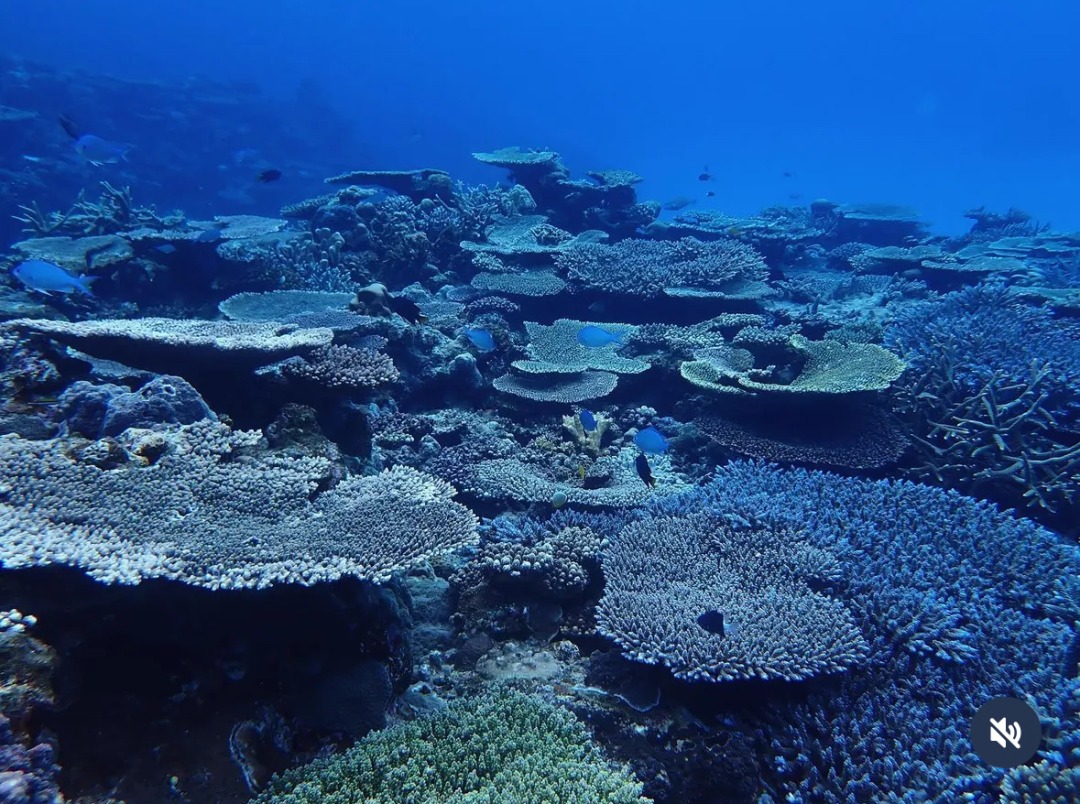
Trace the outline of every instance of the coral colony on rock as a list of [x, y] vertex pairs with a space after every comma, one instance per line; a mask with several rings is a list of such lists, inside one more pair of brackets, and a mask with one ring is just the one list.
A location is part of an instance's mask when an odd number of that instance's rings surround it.
[[[63, 127], [81, 160], [114, 169], [107, 181], [82, 185], [70, 164], [24, 160], [0, 193], [12, 232], [0, 304], [0, 802], [774, 802], [1068, 802], [1080, 793], [1080, 235], [1037, 226], [1022, 213], [973, 210], [967, 235], [937, 236], [908, 208], [823, 201], [736, 218], [685, 205], [661, 221], [661, 204], [638, 197], [634, 172], [602, 169], [574, 177], [557, 152], [511, 147], [472, 156], [507, 173], [500, 186], [467, 186], [439, 169], [325, 171], [321, 195], [291, 197], [276, 216], [157, 211], [140, 199], [139, 150], [64, 117]], [[991, 764], [977, 754], [967, 727], [982, 704], [1001, 695], [1025, 700], [1042, 720], [1041, 744], [1016, 768]], [[21, 152], [56, 115], [33, 104], [34, 87], [55, 93], [62, 76], [8, 64], [0, 113], [8, 150]], [[173, 96], [181, 138], [219, 94], [238, 98], [228, 114], [257, 114], [259, 101], [207, 83]], [[233, 169], [280, 191], [298, 167], [265, 165], [237, 144]], [[120, 90], [109, 79], [86, 85], [103, 98]], [[144, 86], [148, 114], [165, 103]], [[177, 173], [199, 169], [198, 152]]]

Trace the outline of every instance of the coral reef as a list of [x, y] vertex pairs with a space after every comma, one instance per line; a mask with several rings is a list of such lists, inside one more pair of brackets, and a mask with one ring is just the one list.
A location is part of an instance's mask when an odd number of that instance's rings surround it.
[[[598, 630], [618, 642], [627, 657], [647, 664], [664, 664], [676, 677], [692, 681], [719, 681], [744, 678], [801, 680], [822, 673], [838, 672], [861, 662], [869, 652], [852, 616], [842, 603], [814, 590], [815, 585], [827, 584], [841, 575], [836, 557], [798, 539], [794, 532], [764, 528], [735, 528], [719, 517], [697, 514], [683, 517], [655, 518], [629, 525], [620, 532], [604, 555], [605, 590], [597, 611]], [[723, 627], [719, 634], [700, 624], [708, 611], [723, 615]]]
[[[139, 142], [130, 163], [82, 165], [33, 98], [83, 82], [0, 57], [0, 207], [5, 269], [31, 258], [94, 282], [92, 295], [44, 291], [22, 270], [0, 282], [0, 800], [75, 801], [587, 801], [730, 802], [1075, 800], [1080, 751], [1077, 637], [1080, 617], [1080, 359], [1080, 236], [1038, 224], [1019, 211], [971, 210], [972, 230], [956, 237], [932, 233], [909, 208], [819, 200], [738, 217], [720, 212], [720, 184], [666, 204], [639, 198], [644, 178], [627, 169], [590, 170], [575, 178], [556, 151], [508, 148], [473, 156], [508, 175], [498, 186], [470, 186], [439, 169], [343, 171], [325, 155], [349, 151], [329, 112], [316, 125], [294, 103], [272, 110], [242, 88], [189, 81], [164, 113], [169, 90], [86, 76], [85, 92], [41, 97], [89, 103], [130, 94], [93, 121], [103, 138], [154, 127], [193, 140], [188, 153]], [[1007, 771], [979, 760], [967, 738], [972, 711], [999, 694], [1026, 699], [1042, 720], [1045, 740], [1030, 763]], [[213, 147], [196, 135], [188, 116], [216, 109]]]
[[218, 423], [201, 422], [149, 431], [127, 430], [124, 442], [96, 441], [81, 445], [55, 441], [31, 442], [14, 436], [0, 437], [0, 458], [5, 479], [2, 521], [4, 566], [9, 568], [55, 564], [75, 564], [105, 583], [137, 583], [145, 578], [164, 577], [211, 588], [265, 587], [277, 583], [313, 584], [351, 574], [377, 581], [440, 551], [453, 549], [476, 539], [476, 517], [451, 499], [455, 490], [448, 484], [404, 466], [369, 477], [346, 477], [335, 484], [331, 463], [324, 458], [242, 454], [259, 443], [259, 432], [235, 432]]
[[253, 804], [295, 804], [315, 800], [335, 804], [376, 800], [385, 802], [479, 800], [531, 801], [548, 800], [577, 804], [600, 801], [626, 804], [649, 801], [640, 795], [641, 787], [625, 769], [610, 770], [598, 748], [591, 744], [586, 729], [567, 712], [519, 693], [498, 691], [475, 700], [464, 699], [429, 717], [367, 737], [341, 755], [322, 759], [273, 779], [268, 789], [253, 800]]
[[887, 331], [885, 341], [902, 354], [910, 367], [897, 388], [898, 410], [911, 424], [920, 460], [910, 471], [915, 477], [930, 478], [976, 493], [1001, 492], [1007, 501], [1052, 512], [1076, 510], [1080, 468], [1080, 430], [1071, 422], [1078, 411], [1075, 390], [1080, 380], [1080, 330], [1071, 321], [1056, 319], [1048, 309], [1026, 306], [1003, 286], [977, 287], [901, 313]]

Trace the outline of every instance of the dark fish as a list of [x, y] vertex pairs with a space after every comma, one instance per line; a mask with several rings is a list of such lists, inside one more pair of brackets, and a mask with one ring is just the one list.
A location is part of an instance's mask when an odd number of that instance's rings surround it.
[[694, 199], [685, 196], [681, 196], [672, 199], [666, 202], [662, 205], [663, 209], [674, 211], [683, 209], [695, 203]]
[[716, 192], [711, 190], [706, 193], [706, 197], [710, 198], [715, 197], [716, 193], [714, 193]]
[[276, 181], [282, 177], [282, 171], [275, 169], [267, 169], [260, 172], [256, 177], [257, 181], [264, 183], [268, 183]]
[[723, 637], [725, 636], [724, 615], [720, 612], [713, 610], [709, 610], [697, 617], [696, 621], [698, 625], [710, 633]]
[[783, 174], [784, 177], [787, 178], [793, 177], [795, 175], [794, 171], [784, 171]]
[[429, 318], [422, 313], [418, 305], [404, 297], [398, 297], [387, 294], [388, 300], [388, 305], [392, 311], [411, 324], [416, 324], [426, 322]]
[[639, 453], [635, 461], [637, 473], [644, 483], [651, 487], [655, 487], [656, 481], [651, 472], [651, 468], [645, 455]]
[[708, 166], [706, 165], [703, 172], [698, 176], [698, 180], [703, 182], [712, 181], [713, 177], [709, 170]]
[[71, 139], [77, 140], [81, 137], [81, 133], [75, 123], [67, 115], [63, 113], [59, 115], [58, 122]]

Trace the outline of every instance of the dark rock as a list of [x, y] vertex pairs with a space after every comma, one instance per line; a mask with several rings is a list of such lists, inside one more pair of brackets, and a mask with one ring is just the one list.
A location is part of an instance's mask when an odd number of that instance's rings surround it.
[[360, 220], [353, 207], [341, 204], [333, 204], [319, 209], [312, 220], [312, 231], [322, 228], [345, 234], [351, 233], [359, 225]]
[[123, 386], [109, 384], [97, 385], [84, 381], [73, 383], [59, 399], [58, 412], [66, 433], [83, 435], [90, 438], [118, 435], [130, 427], [151, 427], [157, 424], [190, 424], [207, 418], [216, 420], [216, 416], [199, 394], [185, 379], [173, 376], [162, 376], [153, 380], [134, 392]]
[[30, 440], [42, 440], [51, 438], [58, 432], [55, 424], [41, 417], [28, 413], [1, 413], [0, 418], [0, 434], [13, 433]]

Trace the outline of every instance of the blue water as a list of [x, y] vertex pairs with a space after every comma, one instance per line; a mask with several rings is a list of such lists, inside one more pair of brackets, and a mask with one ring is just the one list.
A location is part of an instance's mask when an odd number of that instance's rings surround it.
[[469, 152], [513, 144], [554, 148], [574, 167], [628, 167], [646, 177], [642, 198], [702, 197], [696, 178], [706, 164], [714, 175], [716, 196], [699, 202], [736, 215], [823, 196], [841, 202], [887, 201], [914, 206], [941, 232], [963, 231], [962, 212], [974, 206], [1018, 207], [1062, 230], [1080, 228], [1080, 104], [1073, 51], [1080, 8], [1063, 0], [1023, 4], [973, 0], [939, 3], [837, 1], [728, 3], [548, 2], [541, 6], [476, 0], [465, 5], [421, 0], [387, 3], [325, 2], [306, 4], [193, 0], [176, 7], [121, 0], [85, 3], [16, 0], [0, 8], [0, 49], [37, 61], [145, 80], [181, 79], [194, 75], [255, 82], [276, 95], [290, 96], [303, 81], [313, 82], [356, 124], [357, 142], [343, 145], [342, 161], [360, 167], [438, 166], [465, 180], [493, 180], [501, 175], [473, 164]]

